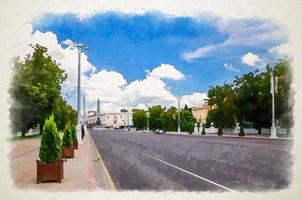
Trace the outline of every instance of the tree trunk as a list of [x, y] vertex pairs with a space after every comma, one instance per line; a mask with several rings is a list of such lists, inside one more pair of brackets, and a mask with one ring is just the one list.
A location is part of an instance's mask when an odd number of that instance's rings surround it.
[[21, 136], [24, 137], [25, 137], [26, 131], [22, 130], [21, 132]]
[[245, 136], [244, 129], [243, 125], [241, 123], [240, 128], [239, 136]]
[[39, 124], [40, 131], [39, 129], [40, 135], [42, 135], [43, 131], [43, 124]]

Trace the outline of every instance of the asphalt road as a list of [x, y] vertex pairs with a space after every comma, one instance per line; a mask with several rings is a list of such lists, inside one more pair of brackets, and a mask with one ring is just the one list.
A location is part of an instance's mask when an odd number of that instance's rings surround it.
[[231, 190], [244, 191], [263, 191], [283, 189], [289, 186], [291, 178], [291, 169], [292, 163], [291, 152], [292, 141], [282, 140], [254, 139], [232, 138], [213, 136], [192, 136], [170, 135], [157, 135], [149, 133], [140, 133], [128, 132], [121, 130], [92, 130], [91, 134], [109, 172], [115, 185], [118, 190], [166, 190], [189, 191], [227, 191]]

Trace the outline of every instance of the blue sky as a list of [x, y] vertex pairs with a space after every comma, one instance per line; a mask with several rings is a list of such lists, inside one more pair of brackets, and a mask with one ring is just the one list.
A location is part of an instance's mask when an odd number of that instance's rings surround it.
[[128, 83], [146, 78], [146, 70], [150, 71], [163, 63], [171, 65], [186, 77], [180, 80], [162, 79], [174, 96], [190, 95], [195, 92], [207, 92], [210, 86], [232, 81], [234, 77], [257, 69], [264, 70], [265, 63], [275, 57], [269, 50], [287, 42], [287, 36], [283, 29], [267, 19], [256, 19], [224, 20], [211, 15], [204, 15], [198, 18], [166, 16], [160, 13], [148, 13], [140, 15], [130, 15], [112, 12], [99, 14], [81, 20], [71, 14], [59, 15], [49, 14], [41, 16], [33, 25], [34, 31], [51, 32], [56, 35], [59, 44], [68, 39], [77, 42], [87, 42], [91, 50], [86, 53], [88, 61], [99, 71], [103, 69], [120, 73]]

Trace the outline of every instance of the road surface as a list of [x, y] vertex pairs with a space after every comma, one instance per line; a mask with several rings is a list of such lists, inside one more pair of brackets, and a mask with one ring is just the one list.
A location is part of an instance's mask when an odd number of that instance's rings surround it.
[[150, 133], [127, 132], [123, 130], [92, 130], [90, 133], [115, 185], [118, 190], [155, 190], [159, 191], [164, 190], [189, 191], [262, 191], [282, 189], [289, 186], [291, 178], [291, 169], [292, 163], [291, 152], [292, 141], [282, 140], [232, 138], [213, 136], [157, 135]]

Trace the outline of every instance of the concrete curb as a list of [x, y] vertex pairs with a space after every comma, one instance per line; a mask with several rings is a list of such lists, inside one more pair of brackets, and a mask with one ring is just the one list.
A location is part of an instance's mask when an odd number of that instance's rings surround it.
[[90, 137], [91, 147], [92, 145], [97, 155], [97, 160], [99, 161], [100, 165], [101, 168], [104, 169], [104, 174], [105, 172], [106, 179], [108, 182], [108, 184], [111, 190], [116, 191], [117, 191], [116, 187], [108, 171], [108, 170], [105, 165], [100, 153], [97, 148], [92, 137], [91, 138], [91, 134]]
[[169, 133], [165, 133], [166, 135], [170, 135], [185, 136], [191, 136], [202, 137], [200, 136], [205, 137], [226, 137], [231, 138], [248, 139], [257, 139], [274, 140], [282, 140], [293, 141], [293, 138], [276, 138], [253, 136], [243, 136], [223, 135], [219, 136], [216, 134], [199, 135], [197, 134], [184, 134], [180, 133], [182, 134]]

